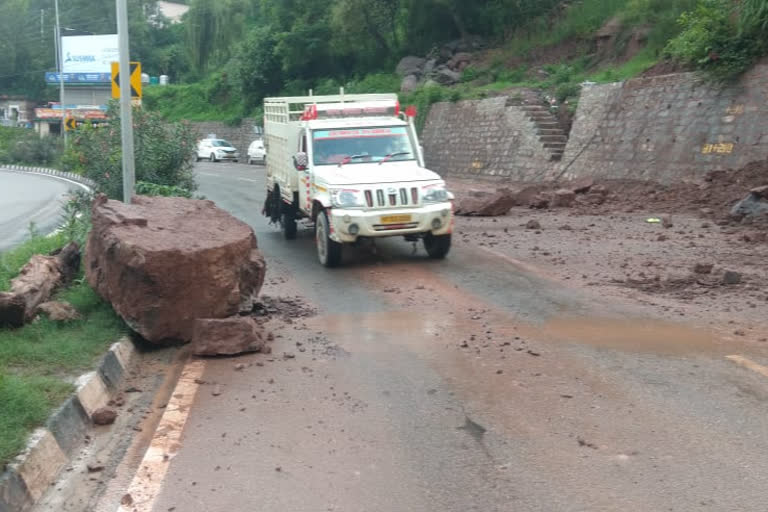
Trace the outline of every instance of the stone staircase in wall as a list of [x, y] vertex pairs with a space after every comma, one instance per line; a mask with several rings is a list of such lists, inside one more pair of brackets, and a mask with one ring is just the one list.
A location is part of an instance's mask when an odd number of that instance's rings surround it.
[[550, 161], [561, 161], [563, 157], [568, 140], [566, 133], [560, 126], [555, 116], [543, 105], [524, 105], [520, 107], [534, 124], [536, 128], [539, 139], [543, 146], [550, 154]]

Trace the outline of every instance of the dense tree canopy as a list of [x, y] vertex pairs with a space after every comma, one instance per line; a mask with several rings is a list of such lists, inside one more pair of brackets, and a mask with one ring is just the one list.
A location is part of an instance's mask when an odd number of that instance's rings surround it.
[[[282, 90], [298, 90], [329, 77], [342, 81], [382, 71], [391, 71], [399, 58], [407, 54], [424, 55], [438, 44], [467, 35], [479, 35], [492, 43], [529, 30], [542, 30], [542, 24], [530, 21], [562, 12], [564, 6], [585, 3], [628, 7], [642, 5], [647, 13], [655, 3], [680, 0], [583, 0], [579, 3], [566, 0], [187, 0], [190, 10], [180, 24], [171, 24], [159, 14], [156, 0], [129, 0], [132, 59], [141, 61], [144, 69], [152, 75], [169, 74], [175, 83], [196, 82], [211, 76], [223, 76], [227, 88], [235, 87], [249, 106], [256, 105], [262, 96]], [[0, 94], [20, 92], [39, 97], [45, 89], [42, 74], [55, 68], [53, 28], [54, 24], [53, 0], [2, 0], [0, 10]], [[702, 29], [715, 18], [732, 24], [720, 43], [739, 58], [752, 59], [751, 41], [768, 39], [768, 2], [764, 0], [695, 0], [701, 10], [684, 19], [688, 28], [686, 36], [671, 46], [679, 57], [701, 60], [702, 52], [713, 45], [712, 30]], [[114, 0], [59, 0], [64, 34], [115, 33]], [[729, 38], [750, 47], [750, 53], [727, 42]]]

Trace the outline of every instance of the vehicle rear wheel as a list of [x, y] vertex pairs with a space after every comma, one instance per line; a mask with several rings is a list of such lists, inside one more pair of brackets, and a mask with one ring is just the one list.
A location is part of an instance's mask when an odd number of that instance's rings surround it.
[[319, 262], [329, 268], [337, 267], [341, 263], [342, 257], [342, 244], [334, 241], [330, 237], [330, 227], [329, 220], [325, 211], [320, 211], [316, 221], [316, 231], [315, 235]]
[[295, 210], [293, 206], [283, 205], [284, 210], [282, 214], [281, 221], [283, 233], [286, 240], [294, 240], [297, 236], [297, 223]]
[[200, 156], [198, 155], [196, 155], [196, 162], [200, 162], [201, 160]]
[[209, 157], [209, 161], [211, 162], [215, 162], [217, 161], [214, 153], [211, 153]]
[[248, 165], [252, 165], [254, 164], [254, 160], [253, 159], [249, 157], [248, 160]]
[[430, 233], [425, 236], [423, 240], [425, 248], [430, 258], [435, 259], [444, 259], [450, 251], [451, 245], [451, 234], [441, 235], [434, 235]]

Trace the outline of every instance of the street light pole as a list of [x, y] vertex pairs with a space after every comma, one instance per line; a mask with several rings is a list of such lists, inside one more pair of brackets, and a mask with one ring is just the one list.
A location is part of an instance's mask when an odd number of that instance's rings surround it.
[[64, 146], [66, 149], [67, 143], [67, 133], [65, 125], [66, 119], [66, 114], [64, 90], [64, 84], [63, 67], [64, 69], [63, 53], [59, 15], [58, 0], [54, 0], [56, 21], [56, 45], [57, 57], [59, 65], [58, 72], [59, 72], [60, 94], [60, 103], [62, 114], [61, 128], [64, 140]]
[[123, 170], [123, 199], [126, 204], [130, 204], [133, 196], [135, 184], [135, 169], [131, 84], [128, 24], [127, 0], [116, 0], [118, 34], [119, 40], [120, 109], [121, 113], [122, 158]]

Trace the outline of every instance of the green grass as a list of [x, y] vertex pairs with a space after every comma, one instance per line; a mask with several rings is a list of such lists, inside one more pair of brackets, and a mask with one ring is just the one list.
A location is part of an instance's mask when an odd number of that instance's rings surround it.
[[185, 85], [156, 86], [145, 89], [143, 100], [148, 109], [159, 112], [166, 121], [211, 121], [234, 122], [242, 118], [243, 110], [242, 100], [238, 97], [224, 100], [211, 98], [210, 89], [205, 82]]
[[0, 469], [24, 448], [28, 434], [33, 430], [44, 423], [52, 409], [62, 402], [73, 390], [73, 386], [59, 380], [47, 377], [21, 377], [13, 375], [4, 375], [0, 372]]
[[102, 300], [86, 283], [75, 284], [57, 297], [72, 304], [82, 316], [82, 319], [66, 323], [54, 322], [44, 318], [18, 329], [8, 329], [0, 330], [0, 368], [17, 375], [56, 376], [71, 376], [88, 369], [110, 344], [125, 333], [125, 326], [109, 305]]
[[[68, 288], [57, 294], [56, 299], [68, 302], [78, 310], [82, 318], [71, 322], [54, 322], [44, 317], [19, 329], [0, 329], [0, 468], [19, 452], [30, 432], [44, 423], [51, 411], [61, 403], [72, 390], [71, 380], [85, 371], [90, 370], [111, 344], [127, 332], [125, 325], [108, 304], [103, 301], [81, 278]], [[46, 254], [66, 243], [63, 234], [52, 237], [34, 236], [19, 247], [0, 255], [0, 290], [8, 289], [10, 281], [33, 254]]]

